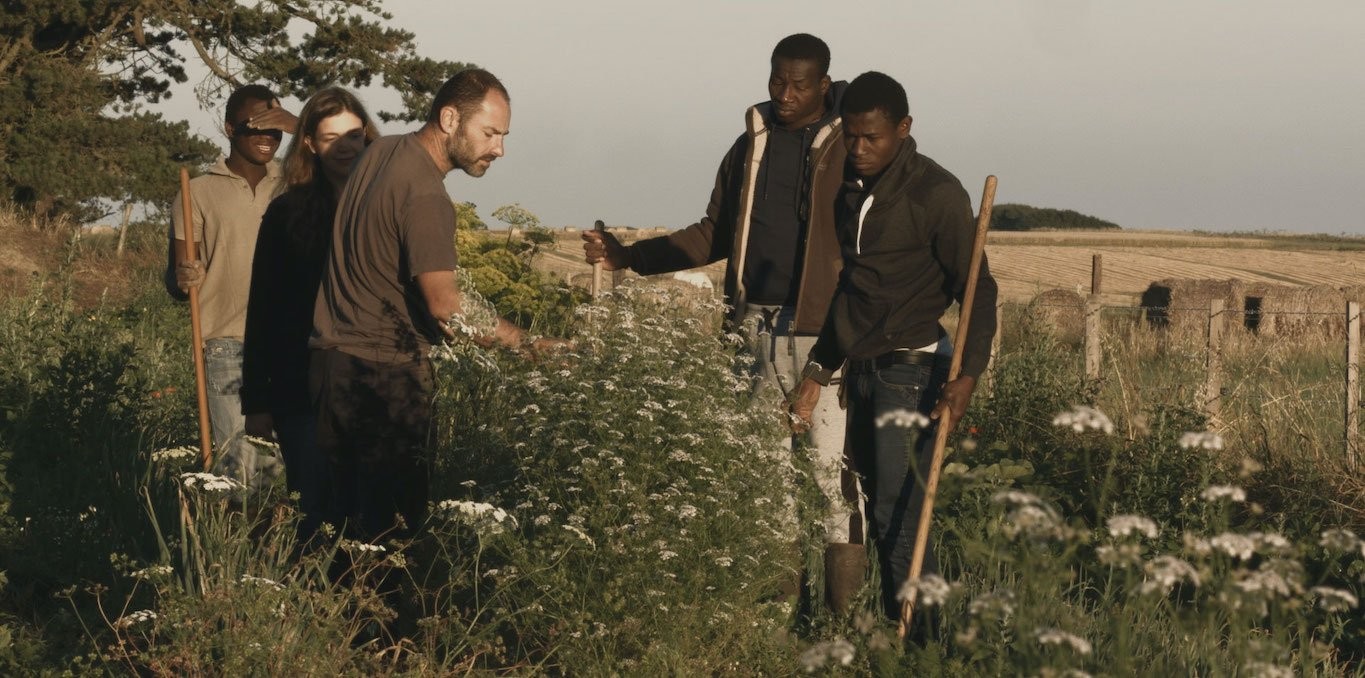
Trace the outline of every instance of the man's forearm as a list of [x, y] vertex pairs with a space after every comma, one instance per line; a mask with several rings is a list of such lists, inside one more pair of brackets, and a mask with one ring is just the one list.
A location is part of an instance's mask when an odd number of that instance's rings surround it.
[[527, 332], [513, 323], [503, 318], [498, 318], [492, 338], [494, 342], [511, 349], [520, 349], [528, 343], [529, 336]]

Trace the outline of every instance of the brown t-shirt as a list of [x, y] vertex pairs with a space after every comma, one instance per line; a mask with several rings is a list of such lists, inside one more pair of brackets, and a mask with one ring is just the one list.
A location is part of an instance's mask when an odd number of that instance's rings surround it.
[[444, 175], [414, 134], [384, 137], [373, 142], [358, 160], [342, 192], [334, 225], [333, 240], [314, 314], [314, 331], [309, 343], [312, 348], [335, 349], [366, 360], [389, 363], [422, 361], [443, 335], [429, 313], [415, 279], [420, 273], [455, 270], [458, 262], [455, 246], [455, 210], [443, 183]]

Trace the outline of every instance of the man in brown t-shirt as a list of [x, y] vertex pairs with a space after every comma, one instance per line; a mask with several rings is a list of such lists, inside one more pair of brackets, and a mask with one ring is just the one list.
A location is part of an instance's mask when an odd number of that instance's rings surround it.
[[[433, 376], [428, 354], [432, 345], [451, 334], [446, 322], [462, 312], [462, 298], [456, 283], [455, 210], [442, 181], [456, 167], [473, 177], [482, 176], [494, 160], [504, 154], [503, 141], [510, 127], [510, 100], [503, 85], [489, 72], [470, 68], [451, 77], [436, 94], [425, 125], [415, 133], [376, 139], [358, 160], [340, 198], [329, 259], [315, 309], [309, 382], [318, 419], [318, 444], [332, 467], [334, 494], [327, 520], [345, 524], [352, 537], [373, 540], [386, 535], [409, 536], [424, 519], [429, 489], [429, 460], [424, 456], [432, 414]], [[527, 334], [506, 320], [499, 320], [485, 339], [511, 347], [527, 347]]]

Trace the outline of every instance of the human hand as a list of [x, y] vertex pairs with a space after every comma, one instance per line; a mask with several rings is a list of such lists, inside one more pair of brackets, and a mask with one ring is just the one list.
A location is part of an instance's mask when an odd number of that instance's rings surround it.
[[787, 408], [789, 429], [795, 434], [802, 434], [808, 432], [812, 425], [813, 412], [818, 401], [822, 386], [811, 378], [804, 378], [789, 397]]
[[594, 264], [601, 263], [604, 269], [610, 271], [625, 269], [629, 267], [630, 257], [627, 248], [612, 234], [606, 231], [588, 230], [583, 232], [581, 236], [584, 241], [584, 250], [587, 263]]
[[205, 267], [201, 261], [182, 261], [175, 266], [175, 273], [177, 285], [181, 291], [187, 292], [192, 288], [197, 288], [202, 285], [205, 277]]
[[276, 439], [274, 431], [273, 420], [272, 416], [268, 413], [255, 413], [245, 415], [245, 426], [244, 430], [247, 435], [272, 441]]
[[945, 412], [950, 416], [946, 421], [949, 431], [953, 430], [964, 415], [969, 405], [976, 382], [975, 377], [961, 376], [944, 385], [938, 402], [930, 415], [931, 419], [940, 420]]
[[250, 128], [257, 130], [276, 130], [295, 135], [298, 125], [298, 118], [291, 112], [283, 107], [278, 99], [274, 99], [268, 111], [249, 117], [245, 124]]
[[536, 361], [558, 359], [562, 358], [575, 348], [575, 344], [570, 340], [555, 338], [537, 338], [527, 346], [531, 359]]

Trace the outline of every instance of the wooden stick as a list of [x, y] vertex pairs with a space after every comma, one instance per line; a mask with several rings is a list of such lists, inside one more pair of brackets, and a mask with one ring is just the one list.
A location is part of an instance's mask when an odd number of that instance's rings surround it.
[[[208, 409], [205, 360], [204, 354], [198, 290], [198, 286], [189, 288], [188, 292], [191, 315], [192, 343], [192, 354], [194, 359], [202, 460], [204, 471], [210, 470], [212, 461], [212, 449], [211, 430]], [[194, 227], [189, 174], [187, 168], [181, 166], [180, 173], [181, 206], [185, 248], [185, 262], [192, 263], [197, 260], [197, 249], [194, 237]]]
[[[594, 299], [598, 297], [602, 291], [603, 287], [604, 268], [602, 262], [592, 264], [593, 272], [590, 293]], [[594, 230], [600, 233], [605, 233], [605, 223], [601, 220], [596, 220], [594, 224]]]
[[1347, 307], [1346, 391], [1345, 420], [1345, 443], [1348, 462], [1353, 470], [1358, 464], [1361, 445], [1360, 438], [1360, 409], [1361, 393], [1360, 380], [1361, 332], [1361, 304], [1357, 302], [1348, 302]]
[[[963, 298], [960, 307], [960, 315], [954, 339], [954, 348], [948, 375], [948, 383], [958, 378], [965, 349], [975, 295], [998, 178], [991, 174], [986, 179], [978, 219], [968, 277]], [[950, 427], [947, 420], [951, 418], [951, 413], [944, 413], [938, 421], [932, 459], [926, 484], [907, 581], [914, 581], [920, 576], [923, 564], [932, 517], [932, 511]], [[898, 637], [904, 640], [912, 619], [914, 596], [903, 599], [898, 630]]]

